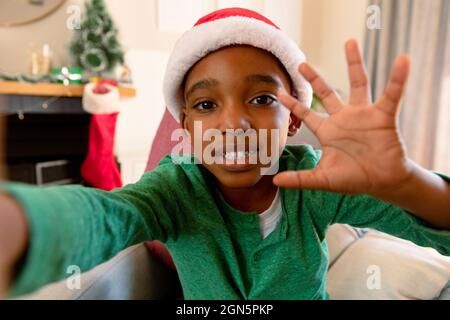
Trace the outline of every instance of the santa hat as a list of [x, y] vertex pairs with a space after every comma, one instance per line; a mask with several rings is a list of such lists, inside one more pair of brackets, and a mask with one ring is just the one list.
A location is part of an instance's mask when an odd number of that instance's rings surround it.
[[194, 64], [210, 53], [224, 47], [235, 45], [248, 45], [265, 50], [273, 54], [284, 66], [292, 80], [294, 93], [305, 105], [310, 106], [312, 99], [312, 89], [308, 82], [299, 74], [298, 69], [299, 64], [305, 61], [305, 56], [294, 41], [285, 34], [270, 20], [254, 11], [240, 8], [227, 8], [210, 13], [196, 22], [193, 28], [183, 34], [174, 47], [167, 66], [163, 86], [164, 97], [168, 109], [175, 119], [180, 122], [182, 107], [184, 103], [182, 84], [186, 74]]

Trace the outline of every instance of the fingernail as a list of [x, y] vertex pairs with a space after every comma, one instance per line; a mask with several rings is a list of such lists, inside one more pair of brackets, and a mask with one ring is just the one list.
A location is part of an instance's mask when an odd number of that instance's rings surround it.
[[305, 72], [308, 67], [308, 65], [305, 61], [303, 64], [302, 62], [299, 66], [299, 71], [303, 73], [304, 72]]

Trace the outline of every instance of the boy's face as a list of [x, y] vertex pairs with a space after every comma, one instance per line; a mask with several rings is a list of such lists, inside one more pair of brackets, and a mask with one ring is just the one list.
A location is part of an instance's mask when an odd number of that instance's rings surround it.
[[[262, 177], [261, 168], [269, 166], [261, 163], [259, 155], [256, 161], [249, 161], [249, 150], [251, 154], [265, 152], [266, 156], [271, 156], [275, 147], [280, 155], [285, 146], [288, 134], [294, 134], [301, 123], [287, 109], [278, 102], [277, 92], [280, 88], [291, 93], [290, 78], [277, 58], [263, 50], [248, 46], [232, 46], [215, 51], [199, 61], [190, 71], [185, 79], [184, 94], [185, 104], [182, 115], [182, 126], [189, 131], [191, 138], [191, 143], [201, 145], [203, 149], [194, 151], [196, 157], [202, 160], [203, 150], [213, 142], [204, 139], [204, 132], [209, 129], [214, 129], [222, 134], [224, 145], [223, 155], [216, 151], [216, 156], [223, 157], [223, 164], [217, 163], [208, 164], [202, 161], [203, 165], [215, 176], [220, 184], [232, 188], [253, 187]], [[250, 139], [238, 140], [235, 135], [230, 135], [229, 129], [246, 131], [254, 129], [258, 140], [257, 150], [249, 144]], [[236, 158], [239, 150], [246, 151], [244, 164], [241, 157], [239, 163]], [[194, 122], [201, 123], [201, 131], [194, 130]], [[230, 151], [230, 143], [236, 153], [226, 153], [225, 148]], [[266, 135], [260, 133], [266, 131]]]

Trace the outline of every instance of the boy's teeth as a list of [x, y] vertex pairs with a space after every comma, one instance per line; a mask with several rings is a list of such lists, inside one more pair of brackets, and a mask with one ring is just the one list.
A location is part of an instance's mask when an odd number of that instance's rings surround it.
[[240, 160], [251, 155], [253, 155], [257, 152], [253, 151], [239, 151], [237, 152], [226, 152], [224, 155], [227, 160]]

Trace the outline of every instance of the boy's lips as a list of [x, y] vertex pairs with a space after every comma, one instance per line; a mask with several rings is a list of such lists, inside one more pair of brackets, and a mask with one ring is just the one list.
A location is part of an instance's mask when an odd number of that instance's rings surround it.
[[255, 163], [251, 164], [248, 157], [247, 157], [244, 162], [238, 162], [237, 160], [233, 161], [228, 160], [224, 159], [223, 163], [219, 165], [226, 170], [229, 171], [237, 172], [242, 171], [246, 171], [252, 168], [257, 164]]

